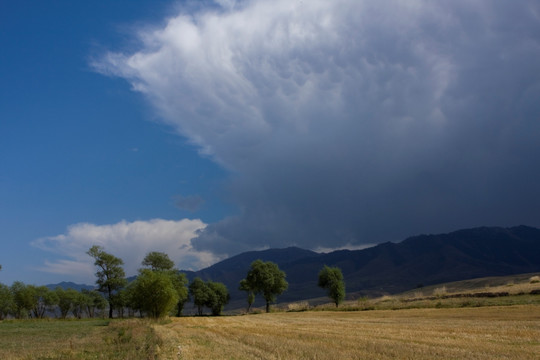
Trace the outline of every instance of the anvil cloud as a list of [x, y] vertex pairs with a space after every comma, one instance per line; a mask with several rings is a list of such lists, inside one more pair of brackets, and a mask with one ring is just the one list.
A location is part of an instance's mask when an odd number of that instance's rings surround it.
[[296, 245], [311, 248], [328, 248], [400, 240], [409, 235], [481, 225], [540, 225], [540, 143], [540, 5], [536, 2], [458, 1], [284, 0], [220, 1], [210, 8], [186, 8], [163, 25], [138, 31], [139, 48], [130, 52], [110, 51], [92, 65], [106, 75], [126, 78], [136, 91], [143, 93], [163, 120], [232, 174], [223, 190], [240, 211], [206, 227], [191, 241], [196, 249], [228, 254], [252, 248]]

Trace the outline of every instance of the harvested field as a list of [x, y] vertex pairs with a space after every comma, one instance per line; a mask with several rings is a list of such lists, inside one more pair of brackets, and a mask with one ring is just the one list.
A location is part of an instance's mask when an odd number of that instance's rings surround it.
[[540, 359], [540, 305], [518, 306], [451, 309], [414, 309], [393, 311], [343, 312], [311, 312], [279, 313], [226, 317], [194, 317], [174, 319], [172, 323], [163, 325], [177, 333], [181, 350], [180, 359], [435, 359]]

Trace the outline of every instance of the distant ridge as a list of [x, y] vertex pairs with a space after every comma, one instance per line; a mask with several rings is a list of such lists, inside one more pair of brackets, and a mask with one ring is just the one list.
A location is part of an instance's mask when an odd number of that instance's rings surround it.
[[195, 276], [225, 283], [231, 292], [231, 308], [243, 306], [246, 294], [238, 290], [238, 283], [245, 276], [251, 262], [257, 259], [276, 262], [287, 274], [289, 289], [277, 299], [285, 302], [325, 296], [325, 292], [317, 287], [317, 273], [324, 265], [337, 266], [342, 269], [347, 287], [347, 292], [368, 295], [394, 294], [420, 286], [490, 276], [500, 276], [540, 271], [540, 229], [526, 226], [519, 226], [510, 228], [492, 227], [483, 227], [461, 230], [445, 234], [412, 236], [399, 243], [385, 243], [362, 250], [341, 250], [323, 254], [294, 247], [283, 249], [273, 249], [243, 253], [196, 272], [186, 272], [191, 280]]
[[52, 284], [44, 285], [48, 288], [52, 290], [57, 289], [55, 288], [59, 287], [65, 290], [70, 289], [70, 288], [75, 290], [80, 291], [84, 289], [91, 290], [95, 289], [95, 286], [88, 285], [82, 284], [78, 284], [71, 282], [61, 282], [57, 284]]

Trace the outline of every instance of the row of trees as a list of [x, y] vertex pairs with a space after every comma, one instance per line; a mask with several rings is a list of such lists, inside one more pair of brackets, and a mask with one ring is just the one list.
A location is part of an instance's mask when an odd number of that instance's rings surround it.
[[[97, 291], [84, 290], [80, 292], [71, 289], [65, 290], [58, 288], [53, 291], [44, 286], [27, 285], [16, 281], [10, 288], [0, 283], [0, 320], [10, 314], [17, 318], [29, 316], [41, 319], [46, 313], [57, 314], [64, 319], [71, 312], [78, 318], [84, 316], [93, 317], [108, 306], [108, 316], [112, 318], [115, 310], [121, 318], [126, 311], [131, 316], [136, 314], [159, 318], [169, 314], [181, 315], [185, 304], [191, 295], [198, 314], [202, 315], [205, 307], [210, 309], [212, 315], [219, 315], [231, 298], [225, 284], [195, 278], [189, 285], [186, 276], [175, 268], [167, 254], [159, 252], [149, 252], [143, 260], [137, 278], [128, 284], [123, 267], [123, 262], [120, 258], [108, 253], [101, 246], [92, 246], [87, 253], [94, 259], [94, 263], [98, 270], [96, 274]], [[289, 287], [285, 279], [286, 275], [274, 262], [257, 260], [252, 263], [245, 279], [241, 280], [239, 289], [247, 292], [248, 313], [258, 294], [262, 295], [266, 304], [266, 311], [270, 312], [270, 304]], [[345, 285], [340, 268], [324, 266], [318, 277], [318, 285], [327, 290], [328, 295], [338, 307], [345, 297]]]
[[107, 304], [106, 300], [98, 292], [84, 289], [80, 292], [72, 289], [65, 290], [59, 287], [54, 290], [51, 290], [45, 286], [27, 285], [19, 281], [15, 281], [10, 288], [0, 282], [0, 321], [8, 316], [12, 316], [16, 318], [25, 318], [29, 317], [38, 318], [42, 318], [47, 314], [54, 314], [62, 318], [66, 318], [71, 311], [75, 317], [80, 318], [84, 316], [91, 317], [97, 316], [99, 312], [106, 308]]
[[54, 290], [51, 290], [44, 286], [27, 285], [18, 281], [13, 283], [11, 287], [0, 283], [0, 321], [10, 315], [16, 318], [42, 318], [46, 316], [56, 316], [61, 318], [65, 318], [71, 313], [78, 318], [99, 316], [107, 306], [107, 302], [103, 296], [97, 291], [83, 289], [82, 291], [78, 291], [71, 289], [65, 290], [59, 287]]
[[196, 277], [189, 286], [186, 276], [174, 267], [174, 263], [165, 253], [157, 252], [149, 252], [142, 262], [143, 267], [139, 269], [139, 273], [135, 280], [127, 284], [122, 266], [124, 261], [104, 251], [102, 247], [94, 246], [86, 253], [95, 259], [94, 264], [98, 267], [96, 283], [99, 291], [103, 292], [109, 303], [109, 317], [113, 317], [114, 308], [121, 316], [125, 309], [133, 313], [138, 311], [141, 316], [145, 315], [156, 318], [171, 314], [181, 315], [185, 304], [191, 296], [198, 310], [198, 314], [202, 315], [204, 307], [208, 307], [214, 315], [219, 315], [230, 298], [228, 290], [224, 284], [210, 281], [206, 282]]

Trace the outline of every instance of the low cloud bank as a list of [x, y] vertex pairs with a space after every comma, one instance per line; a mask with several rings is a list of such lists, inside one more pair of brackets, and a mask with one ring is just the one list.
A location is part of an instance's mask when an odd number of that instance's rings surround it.
[[145, 255], [151, 251], [158, 251], [166, 253], [175, 263], [178, 268], [187, 270], [203, 268], [221, 259], [208, 252], [195, 250], [191, 245], [190, 240], [207, 225], [200, 220], [185, 219], [176, 221], [172, 220], [155, 219], [147, 221], [121, 222], [108, 225], [98, 225], [86, 223], [81, 223], [69, 226], [64, 234], [39, 239], [33, 242], [34, 246], [54, 254], [55, 260], [46, 260], [40, 270], [47, 272], [64, 275], [68, 278], [91, 283], [95, 281], [93, 260], [86, 253], [91, 246], [96, 245], [103, 246], [106, 251], [124, 260], [124, 268], [128, 276], [135, 275]]

